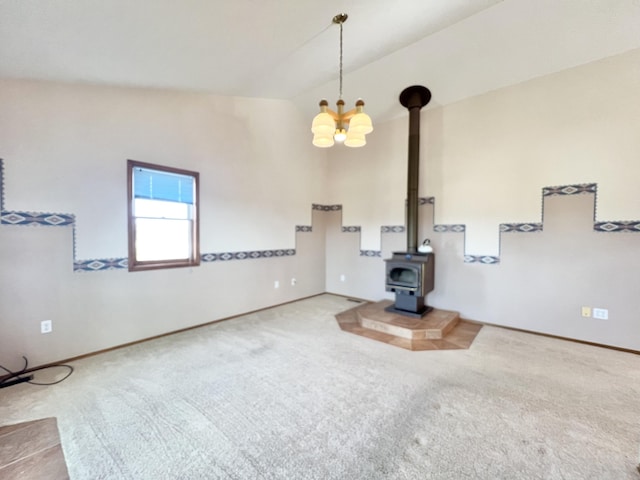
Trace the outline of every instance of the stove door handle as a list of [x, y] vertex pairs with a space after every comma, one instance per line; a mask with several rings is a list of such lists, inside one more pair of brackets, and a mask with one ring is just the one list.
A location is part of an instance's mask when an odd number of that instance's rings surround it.
[[417, 287], [409, 287], [393, 285], [388, 285], [387, 287], [391, 289], [395, 289], [409, 291], [413, 291], [413, 292], [417, 291]]

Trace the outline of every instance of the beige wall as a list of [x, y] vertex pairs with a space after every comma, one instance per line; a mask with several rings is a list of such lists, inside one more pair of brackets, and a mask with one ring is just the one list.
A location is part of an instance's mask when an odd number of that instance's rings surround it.
[[[5, 162], [5, 210], [74, 213], [77, 220], [77, 253], [79, 258], [105, 258], [126, 256], [126, 168], [127, 159], [180, 167], [201, 172], [201, 246], [203, 252], [288, 248], [294, 245], [295, 224], [310, 224], [311, 203], [323, 203], [326, 170], [325, 151], [309, 148], [306, 119], [300, 119], [291, 102], [259, 99], [229, 98], [183, 92], [72, 85], [4, 80], [0, 84], [0, 156]], [[287, 119], [286, 130], [279, 119]]]
[[[436, 289], [427, 298], [436, 307], [460, 311], [465, 318], [640, 350], [640, 309], [636, 301], [640, 293], [640, 272], [637, 253], [640, 246], [640, 200], [636, 186], [640, 173], [640, 59], [640, 49], [476, 97], [448, 106], [421, 111], [421, 163], [420, 196], [435, 196], [435, 206], [421, 206], [421, 237], [431, 237], [436, 248]], [[341, 224], [362, 227], [360, 239], [335, 229], [331, 235], [346, 238], [328, 242], [327, 290], [374, 300], [385, 297], [380, 258], [361, 258], [358, 249], [382, 250], [382, 259], [391, 250], [405, 248], [404, 235], [380, 234], [381, 225], [404, 225], [404, 200], [406, 196], [407, 116], [376, 127], [366, 148], [354, 153], [343, 148], [329, 158], [329, 202], [343, 205]], [[558, 206], [544, 210], [544, 232], [500, 234], [500, 224], [542, 222], [543, 187], [597, 183], [597, 203], [595, 194], [544, 197], [544, 203]], [[635, 221], [639, 226], [633, 233], [594, 232], [594, 221]], [[579, 313], [581, 305], [609, 309], [609, 320], [583, 319]], [[434, 233], [433, 224], [443, 225], [464, 224], [465, 233]], [[499, 264], [464, 263], [464, 255], [498, 257]], [[348, 280], [368, 269], [367, 289]], [[573, 202], [586, 200], [588, 206], [571, 207]], [[339, 281], [339, 274], [345, 274], [346, 282]], [[569, 215], [555, 214], [567, 208]]]
[[[475, 97], [444, 107], [423, 110], [421, 114], [421, 161], [420, 196], [436, 196], [436, 222], [446, 224], [465, 224], [467, 228], [467, 253], [475, 255], [497, 255], [499, 250], [499, 223], [536, 221], [540, 215], [540, 189], [547, 186], [598, 182], [598, 219], [634, 220], [640, 217], [640, 198], [637, 194], [636, 178], [640, 172], [640, 90], [640, 49], [627, 53]], [[403, 201], [406, 195], [407, 115], [385, 124], [376, 124], [365, 148], [355, 152], [348, 149], [336, 149], [330, 157], [329, 188], [330, 202], [344, 205], [344, 221], [346, 225], [361, 225], [363, 230], [362, 245], [365, 249], [380, 249], [379, 225], [404, 223]], [[433, 90], [433, 104], [438, 102], [438, 92]], [[426, 78], [423, 85], [430, 87]], [[369, 189], [373, 194], [362, 194]]]
[[[311, 232], [296, 232], [296, 225], [312, 226], [312, 204], [325, 202], [326, 152], [309, 147], [309, 130], [290, 102], [240, 98], [224, 98], [193, 93], [4, 80], [0, 82], [0, 155], [4, 166], [3, 211], [62, 213], [75, 215], [74, 226], [24, 226], [0, 225], [0, 364], [17, 368], [21, 354], [27, 356], [33, 365], [63, 359], [323, 292], [324, 288], [325, 240], [322, 224]], [[126, 196], [126, 159], [130, 159], [199, 171], [201, 182], [201, 253], [210, 253], [296, 249], [296, 255], [276, 258], [206, 262], [198, 268], [129, 273], [125, 270], [73, 273], [74, 260], [122, 258], [127, 257]], [[53, 333], [40, 335], [40, 320], [53, 319]]]
[[[502, 233], [500, 263], [492, 265], [463, 262], [465, 233], [435, 232], [433, 228], [433, 205], [427, 204], [419, 208], [420, 236], [430, 238], [435, 251], [435, 289], [427, 297], [427, 303], [437, 308], [458, 311], [464, 318], [623, 348], [640, 350], [640, 308], [637, 302], [640, 281], [640, 233], [595, 231], [593, 218], [596, 194], [587, 194], [541, 196], [544, 214], [542, 231]], [[403, 251], [406, 247], [405, 234], [390, 233], [381, 235], [382, 250], [380, 258], [359, 256], [359, 234], [342, 232], [340, 212], [331, 212], [327, 226], [327, 290], [334, 293], [373, 300], [395, 297], [384, 291], [384, 260], [394, 251]], [[581, 317], [581, 306], [608, 309], [609, 320]]]
[[[376, 125], [365, 149], [312, 149], [306, 119], [302, 119], [289, 102], [218, 97], [193, 93], [113, 88], [4, 80], [0, 82], [0, 158], [4, 158], [3, 210], [67, 213], [77, 215], [73, 227], [0, 226], [0, 364], [17, 368], [21, 354], [39, 364], [83, 354], [326, 291], [373, 300], [391, 296], [384, 291], [382, 259], [405, 245], [403, 233], [381, 233], [381, 225], [404, 225], [404, 199], [406, 195], [407, 117]], [[432, 237], [436, 250], [436, 289], [427, 299], [435, 306], [459, 311], [467, 318], [640, 350], [640, 312], [634, 303], [640, 283], [636, 254], [640, 233], [593, 233], [593, 216], [598, 220], [640, 220], [640, 198], [634, 190], [640, 171], [640, 94], [638, 90], [640, 54], [638, 50], [422, 113], [421, 196], [435, 196], [435, 205], [421, 206], [421, 236]], [[73, 260], [126, 257], [126, 158], [197, 170], [201, 173], [202, 253], [296, 248], [296, 256], [205, 263], [197, 268], [128, 274], [125, 270], [73, 273]], [[597, 211], [571, 197], [542, 198], [542, 187], [597, 182]], [[543, 233], [499, 234], [500, 223], [542, 222], [542, 204], [546, 205]], [[581, 305], [610, 309], [609, 321], [580, 318]], [[466, 233], [433, 233], [433, 224], [465, 224]], [[499, 264], [464, 263], [464, 254], [498, 256]], [[559, 218], [572, 219], [575, 213], [586, 226], [565, 221], [563, 231], [549, 227]], [[53, 319], [53, 333], [41, 336], [38, 326], [43, 319]], [[342, 206], [342, 210], [312, 211], [313, 203]], [[381, 250], [380, 258], [360, 256], [360, 250]], [[360, 226], [360, 232], [342, 233], [341, 226]], [[296, 232], [296, 225], [313, 226], [312, 232]], [[286, 130], [275, 118], [289, 119]]]

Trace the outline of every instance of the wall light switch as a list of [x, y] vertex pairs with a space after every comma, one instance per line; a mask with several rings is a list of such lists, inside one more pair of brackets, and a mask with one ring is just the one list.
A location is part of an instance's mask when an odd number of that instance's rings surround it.
[[592, 313], [591, 307], [585, 306], [584, 305], [581, 309], [581, 313], [582, 317], [591, 317], [591, 313]]

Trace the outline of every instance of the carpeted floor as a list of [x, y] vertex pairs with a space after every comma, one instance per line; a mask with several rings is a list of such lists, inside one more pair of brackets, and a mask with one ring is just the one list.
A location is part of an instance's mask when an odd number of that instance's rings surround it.
[[483, 328], [469, 350], [413, 352], [340, 331], [334, 315], [355, 305], [342, 297], [324, 295], [74, 362], [75, 374], [57, 386], [39, 387], [24, 384], [0, 390], [0, 425], [45, 417], [56, 417], [71, 479], [279, 479], [296, 480], [363, 479], [551, 479], [638, 480], [640, 436], [640, 356], [492, 327]]

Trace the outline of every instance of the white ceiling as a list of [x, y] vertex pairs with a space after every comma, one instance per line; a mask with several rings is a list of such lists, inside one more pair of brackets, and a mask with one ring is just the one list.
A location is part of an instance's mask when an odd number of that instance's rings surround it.
[[333, 16], [344, 11], [350, 17], [344, 25], [344, 96], [348, 109], [359, 96], [367, 102], [366, 110], [376, 122], [403, 113], [397, 98], [403, 87], [422, 83], [433, 91], [433, 104], [440, 105], [640, 47], [640, 0], [178, 0], [0, 0], [0, 77], [25, 78], [132, 86], [187, 89], [226, 95], [292, 99], [306, 115], [316, 114], [318, 100], [326, 97], [333, 106], [338, 96], [339, 27], [331, 22]]

